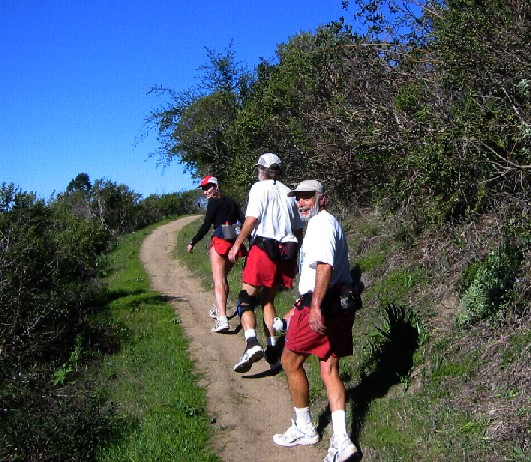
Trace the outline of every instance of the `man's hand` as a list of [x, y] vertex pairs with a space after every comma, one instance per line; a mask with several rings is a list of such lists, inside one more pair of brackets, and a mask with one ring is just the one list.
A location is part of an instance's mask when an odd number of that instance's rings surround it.
[[245, 239], [247, 239], [258, 222], [257, 218], [247, 216], [243, 224], [239, 235], [228, 254], [228, 258], [232, 263], [236, 263], [241, 246]]
[[332, 274], [332, 268], [329, 264], [318, 262], [316, 266], [315, 281], [315, 286], [312, 295], [312, 301], [310, 309], [309, 324], [310, 328], [315, 332], [323, 335], [326, 334], [326, 328], [323, 322], [321, 307], [321, 303], [325, 296]]
[[326, 327], [323, 323], [321, 309], [312, 303], [310, 310], [309, 317], [309, 326], [313, 331], [322, 335], [326, 334]]
[[236, 262], [238, 258], [238, 253], [240, 248], [240, 244], [235, 242], [235, 243], [230, 250], [228, 254], [228, 258], [232, 263], [236, 263]]
[[192, 253], [193, 250], [193, 246], [190, 242], [187, 246], [187, 251], [190, 253]]

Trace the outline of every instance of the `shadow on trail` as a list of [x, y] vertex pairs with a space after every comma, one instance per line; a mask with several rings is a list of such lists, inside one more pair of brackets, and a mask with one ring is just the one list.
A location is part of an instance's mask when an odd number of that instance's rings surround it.
[[174, 302], [186, 302], [189, 300], [186, 298], [177, 296], [165, 295], [160, 295], [160, 297], [159, 298], [165, 302], [169, 303]]
[[244, 379], [260, 379], [265, 377], [269, 377], [278, 375], [282, 370], [281, 366], [279, 368], [267, 370], [251, 375], [245, 375], [241, 377]]

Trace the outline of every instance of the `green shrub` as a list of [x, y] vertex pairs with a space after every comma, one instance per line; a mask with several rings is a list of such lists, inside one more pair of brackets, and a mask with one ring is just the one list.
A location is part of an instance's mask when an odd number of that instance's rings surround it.
[[73, 214], [62, 208], [48, 207], [34, 196], [3, 184], [0, 189], [0, 326], [0, 461], [65, 460], [91, 460], [97, 443], [110, 433], [109, 422], [113, 411], [104, 398], [94, 391], [94, 387], [85, 383], [79, 371], [82, 362], [94, 354], [96, 345], [101, 348], [104, 331], [93, 326], [92, 315], [101, 310], [104, 290], [98, 278], [103, 260], [101, 256], [110, 244], [110, 234], [96, 219]]
[[504, 308], [511, 302], [514, 295], [512, 290], [520, 267], [522, 256], [520, 250], [507, 242], [503, 242], [498, 249], [490, 252], [482, 262], [474, 262], [466, 268], [461, 279], [462, 287], [465, 287], [460, 300], [463, 309], [457, 314], [457, 324], [461, 326], [470, 325], [482, 320], [494, 321], [503, 315]]

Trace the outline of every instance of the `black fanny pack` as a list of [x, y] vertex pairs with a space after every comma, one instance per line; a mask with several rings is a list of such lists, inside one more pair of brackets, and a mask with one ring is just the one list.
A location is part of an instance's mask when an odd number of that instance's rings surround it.
[[265, 251], [269, 258], [274, 261], [294, 261], [297, 257], [299, 247], [297, 242], [289, 242], [283, 243], [274, 239], [258, 236], [253, 239], [252, 245], [257, 245], [261, 250]]
[[[321, 309], [323, 316], [332, 317], [344, 312], [355, 312], [362, 308], [362, 304], [361, 295], [352, 284], [341, 284], [329, 288], [326, 293], [321, 304]], [[312, 292], [307, 292], [301, 296], [295, 306], [298, 309], [311, 306], [312, 296]]]

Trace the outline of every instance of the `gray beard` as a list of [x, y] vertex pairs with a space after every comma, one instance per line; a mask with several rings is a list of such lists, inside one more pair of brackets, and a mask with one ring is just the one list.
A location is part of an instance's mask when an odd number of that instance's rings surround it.
[[301, 216], [301, 219], [302, 221], [307, 223], [308, 221], [319, 213], [319, 208], [318, 201], [315, 202], [315, 203], [309, 211], [305, 216]]

